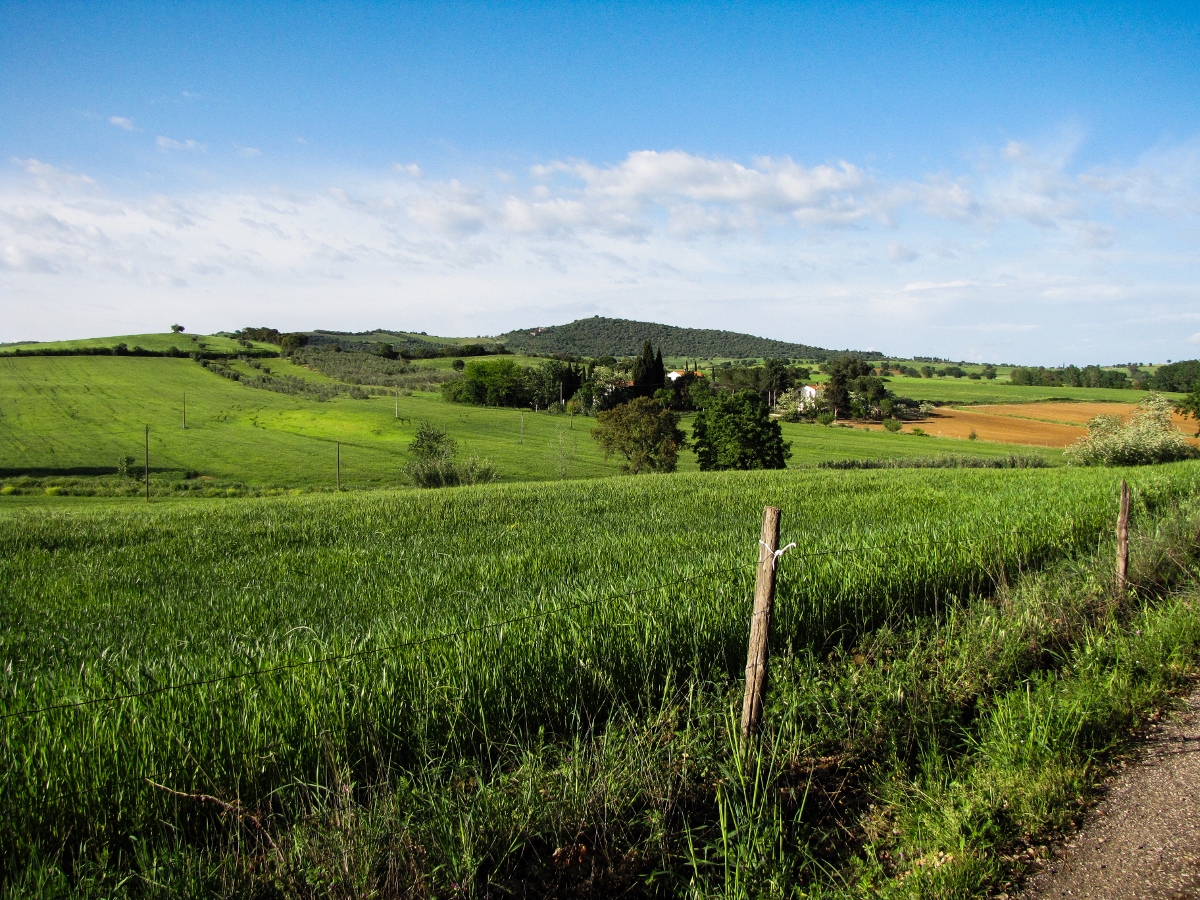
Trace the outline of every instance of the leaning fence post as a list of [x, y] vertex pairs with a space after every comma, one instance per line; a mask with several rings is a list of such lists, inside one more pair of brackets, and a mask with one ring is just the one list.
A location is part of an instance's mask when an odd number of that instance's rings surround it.
[[1120, 492], [1120, 502], [1117, 530], [1116, 587], [1119, 596], [1123, 596], [1127, 588], [1128, 558], [1129, 554], [1128, 539], [1128, 530], [1130, 510], [1130, 491], [1126, 482], [1122, 478]]
[[781, 509], [769, 506], [764, 508], [751, 624], [746, 669], [746, 680], [741, 725], [743, 736], [749, 736], [757, 731], [761, 718], [767, 682], [769, 655], [769, 634], [773, 610], [775, 587], [776, 550], [779, 542]]

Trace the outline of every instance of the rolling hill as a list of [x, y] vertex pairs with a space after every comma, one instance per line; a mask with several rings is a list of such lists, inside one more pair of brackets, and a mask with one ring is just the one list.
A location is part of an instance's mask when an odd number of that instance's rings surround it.
[[613, 356], [617, 357], [636, 355], [647, 338], [663, 350], [664, 356], [686, 356], [706, 359], [719, 358], [758, 358], [775, 357], [821, 361], [843, 353], [867, 359], [883, 358], [883, 354], [872, 351], [838, 351], [802, 344], [792, 343], [723, 330], [689, 328], [597, 316], [589, 319], [580, 319], [565, 325], [522, 329], [509, 332], [496, 338], [509, 349], [540, 353], [562, 353], [585, 357]]

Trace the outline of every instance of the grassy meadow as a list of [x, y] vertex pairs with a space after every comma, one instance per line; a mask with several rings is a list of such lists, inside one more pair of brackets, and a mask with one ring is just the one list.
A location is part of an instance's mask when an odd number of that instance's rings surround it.
[[[1137, 470], [1016, 470], [727, 473], [124, 507], [13, 510], [0, 519], [0, 791], [3, 814], [0, 879], [10, 896], [499, 896], [522, 890], [562, 895], [611, 890], [649, 896], [818, 896], [868, 896], [934, 845], [974, 865], [958, 874], [981, 885], [1002, 875], [961, 849], [1001, 838], [942, 820], [890, 832], [864, 798], [894, 796], [892, 816], [919, 815], [917, 800], [954, 787], [956, 766], [1029, 764], [1045, 775], [1049, 759], [1021, 749], [1021, 698], [1034, 689], [1052, 709], [1071, 678], [1116, 652], [1141, 694], [1109, 681], [1109, 702], [1085, 709], [1090, 730], [1052, 741], [1055, 752], [1082, 752], [1115, 721], [1124, 729], [1177, 683], [1200, 641], [1188, 602], [1110, 607], [1105, 573], [1118, 479], [1129, 478], [1147, 540], [1170, 533], [1155, 525], [1200, 494], [1200, 465], [1189, 463]], [[765, 503], [784, 508], [782, 541], [799, 544], [781, 563], [774, 645], [778, 658], [765, 741], [748, 770], [731, 726], [740, 694], [759, 519]], [[1063, 794], [1083, 775], [1062, 775], [1011, 815], [1004, 839], [1063, 825]], [[1115, 628], [1132, 613], [1159, 643], [1122, 651]], [[1035, 587], [1040, 572], [1066, 565], [1062, 580]], [[1180, 532], [1188, 555], [1198, 519]], [[837, 782], [855, 788], [839, 811]], [[879, 862], [898, 851], [909, 863]]]
[[[45, 351], [86, 350], [101, 348], [112, 348], [123, 342], [129, 350], [136, 347], [153, 352], [165, 352], [174, 347], [183, 352], [203, 351], [231, 354], [244, 352], [246, 348], [235, 339], [218, 335], [194, 335], [167, 332], [80, 339], [61, 341], [21, 343], [17, 342], [0, 345], [0, 355], [14, 353], [19, 350], [32, 352]], [[260, 350], [278, 351], [277, 346], [251, 341], [252, 348]]]
[[[618, 461], [605, 460], [589, 434], [595, 420], [507, 409], [467, 407], [443, 402], [439, 395], [419, 392], [398, 398], [383, 397], [355, 400], [343, 395], [326, 402], [254, 388], [222, 378], [186, 358], [64, 357], [0, 358], [0, 476], [90, 476], [114, 473], [118, 456], [129, 455], [142, 464], [144, 425], [149, 424], [152, 480], [175, 483], [188, 471], [224, 483], [306, 489], [333, 488], [336, 477], [336, 443], [341, 442], [342, 488], [394, 487], [402, 485], [408, 445], [422, 420], [444, 427], [459, 444], [461, 454], [491, 458], [505, 482], [617, 475]], [[784, 424], [785, 437], [792, 442], [792, 467], [838, 458], [875, 458], [956, 453], [990, 456], [1032, 452], [1014, 445], [885, 434], [861, 429]], [[274, 373], [299, 376], [315, 384], [332, 384], [332, 380], [282, 359], [265, 361]], [[681, 471], [695, 470], [694, 455], [681, 453]], [[182, 429], [184, 396], [187, 403], [187, 430]]]

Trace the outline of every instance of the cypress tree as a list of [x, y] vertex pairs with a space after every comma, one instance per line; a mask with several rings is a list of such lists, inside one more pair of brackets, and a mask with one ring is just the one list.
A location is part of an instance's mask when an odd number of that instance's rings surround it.
[[636, 391], [647, 387], [652, 377], [654, 362], [654, 356], [651, 341], [646, 339], [641, 353], [634, 364], [632, 374], [633, 385]]
[[656, 390], [665, 386], [665, 368], [660, 347], [656, 354], [652, 371], [652, 382], [651, 386]]

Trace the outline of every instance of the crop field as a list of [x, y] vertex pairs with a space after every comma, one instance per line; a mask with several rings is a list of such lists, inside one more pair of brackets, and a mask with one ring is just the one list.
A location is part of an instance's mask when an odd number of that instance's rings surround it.
[[[854, 647], [869, 631], [948, 611], [978, 593], [1059, 559], [1089, 552], [1111, 528], [1117, 482], [1129, 478], [1142, 515], [1173, 507], [1200, 489], [1200, 465], [1189, 463], [1139, 470], [795, 472], [683, 475], [457, 489], [63, 510], [16, 510], [0, 516], [0, 707], [3, 882], [18, 893], [69, 883], [106, 891], [136, 870], [145, 890], [208, 892], [242, 842], [320, 841], [318, 813], [384, 816], [396, 852], [431, 895], [488, 894], [529, 847], [571, 839], [571, 810], [555, 806], [556, 825], [533, 819], [552, 799], [522, 772], [591, 778], [571, 765], [601, 766], [602, 746], [619, 748], [667, 710], [689, 729], [685, 707], [706, 697], [722, 708], [741, 682], [760, 512], [768, 502], [784, 508], [782, 541], [798, 544], [781, 562], [774, 645], [784, 657]], [[716, 815], [702, 804], [693, 811], [696, 834], [712, 834]], [[626, 856], [624, 865], [647, 879], [655, 864]], [[631, 818], [653, 834], [652, 809]]]
[[[18, 350], [29, 351], [65, 350], [111, 348], [123, 343], [130, 349], [137, 347], [154, 352], [164, 352], [174, 347], [183, 352], [205, 350], [217, 353], [243, 353], [245, 348], [234, 339], [217, 335], [194, 335], [183, 333], [177, 334], [168, 332], [93, 338], [63, 341], [20, 343], [15, 343], [0, 345], [0, 354], [11, 354]], [[253, 349], [278, 350], [275, 346], [263, 343], [251, 342]]]
[[[461, 454], [491, 458], [504, 481], [580, 478], [617, 474], [617, 460], [606, 461], [588, 434], [595, 420], [448, 404], [434, 394], [354, 400], [344, 396], [325, 402], [252, 388], [222, 378], [187, 359], [112, 357], [0, 358], [0, 476], [113, 474], [119, 456], [143, 457], [144, 425], [149, 424], [152, 477], [179, 479], [186, 471], [223, 481], [294, 488], [333, 488], [336, 476], [336, 443], [341, 442], [343, 488], [402, 486], [408, 445], [422, 420], [445, 428], [459, 444]], [[999, 456], [1023, 451], [1014, 446], [876, 434], [866, 430], [785, 424], [785, 436], [793, 442], [792, 466], [811, 464], [828, 459], [928, 455], [944, 452]], [[300, 377], [315, 384], [332, 384], [331, 379], [281, 359], [267, 361], [274, 372]], [[681, 470], [695, 469], [694, 455], [681, 454]], [[181, 428], [185, 396], [188, 429]]]
[[[1135, 404], [1145, 397], [1147, 392], [1124, 389], [1049, 387], [1014, 385], [1000, 378], [994, 381], [949, 378], [945, 377], [928, 379], [903, 376], [889, 376], [889, 387], [895, 394], [915, 399], [954, 405], [963, 404], [1029, 403], [1058, 400]], [[1165, 394], [1170, 398], [1177, 395]]]
[[[1135, 404], [1107, 402], [1047, 402], [1038, 403], [983, 405], [960, 407], [942, 406], [922, 420], [906, 423], [902, 432], [910, 434], [915, 427], [932, 436], [964, 440], [974, 431], [979, 441], [1047, 448], [1064, 448], [1087, 434], [1086, 424], [1097, 416], [1115, 415], [1127, 420], [1136, 408]], [[1173, 419], [1176, 429], [1196, 443], [1197, 422], [1193, 419], [1174, 412]], [[880, 426], [870, 426], [875, 430], [882, 430]]]

